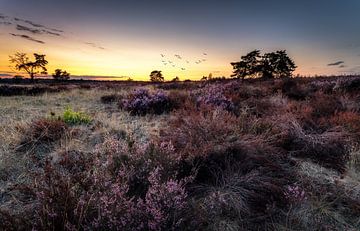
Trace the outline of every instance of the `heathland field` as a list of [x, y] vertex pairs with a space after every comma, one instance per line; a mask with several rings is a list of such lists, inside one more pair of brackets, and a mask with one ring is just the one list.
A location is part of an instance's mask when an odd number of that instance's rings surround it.
[[0, 86], [0, 230], [360, 230], [360, 77], [334, 77], [330, 78], [289, 78], [270, 80], [212, 80], [197, 82], [174, 82], [155, 84], [128, 82], [114, 84], [95, 82], [91, 84], [69, 83]]

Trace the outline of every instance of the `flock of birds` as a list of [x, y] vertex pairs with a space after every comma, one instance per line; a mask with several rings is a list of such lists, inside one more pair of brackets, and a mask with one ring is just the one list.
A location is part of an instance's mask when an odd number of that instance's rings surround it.
[[[207, 53], [203, 53], [201, 58], [195, 61], [190, 61], [186, 59], [184, 59], [181, 55], [177, 54], [174, 55], [175, 59], [176, 57], [175, 61], [173, 60], [168, 59], [170, 57], [163, 54], [160, 54], [160, 55], [163, 59], [160, 61], [164, 64], [163, 65], [167, 66], [167, 65], [171, 66], [175, 68], [177, 67], [181, 70], [184, 71], [187, 69], [182, 65], [187, 64], [193, 63], [197, 64], [197, 65], [207, 61], [208, 60], [204, 57], [207, 57]], [[183, 61], [182, 63], [180, 62]]]

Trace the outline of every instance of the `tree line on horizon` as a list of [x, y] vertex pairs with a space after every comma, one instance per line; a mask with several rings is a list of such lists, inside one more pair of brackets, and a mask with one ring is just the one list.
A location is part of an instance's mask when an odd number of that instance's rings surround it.
[[[273, 79], [274, 78], [292, 77], [292, 74], [297, 67], [292, 59], [288, 55], [285, 50], [280, 50], [273, 52], [266, 53], [261, 56], [260, 50], [254, 50], [243, 56], [241, 56], [241, 60], [237, 62], [231, 62], [233, 69], [233, 73], [231, 77], [240, 79], [251, 78]], [[35, 60], [32, 62], [26, 53], [17, 52], [13, 56], [9, 56], [9, 60], [14, 66], [17, 71], [25, 71], [33, 82], [36, 74], [47, 74], [47, 70], [46, 66], [49, 62], [45, 59], [45, 55], [33, 53]], [[70, 73], [66, 72], [61, 69], [56, 69], [52, 75], [55, 80], [60, 81], [70, 80]], [[164, 82], [165, 80], [161, 70], [155, 70], [150, 73], [150, 82]], [[203, 77], [202, 80], [211, 80], [213, 75], [209, 73], [209, 77]], [[172, 81], [173, 82], [181, 81], [177, 75]]]

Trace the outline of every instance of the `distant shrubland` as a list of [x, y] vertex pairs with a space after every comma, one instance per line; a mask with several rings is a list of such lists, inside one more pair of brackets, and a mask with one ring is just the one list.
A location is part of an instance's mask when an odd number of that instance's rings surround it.
[[[64, 92], [56, 92], [16, 100], [21, 96], [1, 98], [0, 103], [2, 116], [0, 134], [0, 227], [5, 230], [312, 230], [360, 230], [360, 195], [360, 77], [333, 78], [283, 78], [215, 80], [211, 81], [158, 83], [140, 86], [136, 84], [119, 86], [93, 85], [88, 88], [74, 88]], [[49, 110], [53, 111], [52, 116], [48, 116]]]

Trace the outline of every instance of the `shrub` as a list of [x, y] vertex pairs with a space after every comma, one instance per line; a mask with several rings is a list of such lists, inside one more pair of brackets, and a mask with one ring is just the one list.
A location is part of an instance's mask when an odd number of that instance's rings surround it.
[[320, 92], [316, 94], [315, 93], [314, 99], [313, 97], [309, 103], [311, 107], [312, 106], [313, 109], [312, 116], [316, 118], [324, 117], [328, 117], [333, 115], [337, 112], [343, 111], [345, 109], [344, 108], [341, 102], [338, 98], [333, 95], [326, 95]]
[[120, 106], [127, 111], [129, 111], [131, 115], [140, 115], [142, 116], [148, 114], [161, 114], [169, 111], [173, 109], [173, 104], [165, 92], [158, 90], [152, 93], [147, 89], [140, 88], [134, 90], [128, 97], [128, 98], [122, 101]]
[[111, 94], [109, 95], [105, 95], [100, 98], [101, 102], [105, 104], [108, 104], [120, 101], [122, 98], [123, 97], [117, 94]]
[[356, 92], [360, 89], [360, 78], [358, 77], [354, 78], [342, 78], [337, 80], [334, 88], [337, 90], [338, 90], [351, 93]]
[[312, 95], [310, 94], [314, 91], [310, 89], [304, 89], [304, 87], [300, 85], [300, 81], [297, 80], [293, 78], [287, 78], [285, 79], [280, 81], [279, 83], [279, 87], [281, 91], [281, 93], [291, 99], [298, 100], [304, 100], [308, 97]]
[[67, 130], [68, 130], [68, 126], [62, 121], [50, 119], [38, 119], [40, 120], [33, 121], [30, 125], [30, 126], [24, 133], [23, 139], [21, 143], [24, 144], [34, 144], [44, 142], [53, 142], [58, 140], [62, 138]]
[[359, 113], [348, 111], [344, 111], [346, 112], [341, 112], [337, 113], [326, 121], [327, 122], [333, 125], [338, 126], [342, 126], [351, 134], [356, 138], [359, 138], [360, 136], [360, 117]]
[[220, 85], [215, 84], [207, 86], [203, 89], [200, 90], [197, 94], [198, 94], [197, 101], [199, 104], [203, 104], [221, 108], [221, 109], [229, 111], [233, 111], [234, 110], [234, 106], [230, 99], [227, 98], [224, 93], [225, 89], [225, 87]]
[[60, 118], [67, 124], [72, 125], [84, 124], [88, 124], [91, 123], [92, 120], [90, 116], [86, 114], [81, 112], [77, 112], [73, 111], [70, 107], [67, 107], [63, 114], [64, 115]]
[[218, 147], [222, 147], [237, 141], [237, 129], [236, 125], [237, 121], [236, 117], [232, 114], [219, 108], [214, 110], [211, 108], [201, 108], [200, 112], [196, 110], [189, 111], [182, 110], [176, 113], [169, 123], [169, 127], [161, 131], [162, 140], [169, 141], [173, 144], [176, 151], [180, 153], [185, 158], [193, 158], [195, 154], [198, 156], [205, 155], [208, 151]]
[[340, 130], [329, 130], [324, 132], [320, 134], [310, 134], [306, 133], [296, 121], [294, 121], [287, 124], [283, 124], [279, 126], [285, 126], [284, 130], [287, 131], [287, 135], [282, 146], [285, 150], [289, 151], [291, 155], [298, 157], [304, 158], [308, 158], [321, 165], [325, 167], [331, 168], [336, 170], [342, 173], [346, 171], [346, 164], [349, 158], [349, 140], [347, 134]]
[[38, 203], [35, 209], [34, 228], [41, 230], [51, 230], [55, 229], [68, 230], [80, 229], [91, 230], [160, 230], [179, 229], [183, 223], [180, 217], [187, 205], [187, 194], [185, 186], [189, 179], [177, 179], [177, 174], [170, 167], [177, 163], [177, 158], [172, 156], [172, 146], [168, 144], [157, 146], [149, 145], [141, 146], [125, 140], [119, 140], [112, 138], [107, 138], [104, 143], [98, 146], [94, 153], [85, 155], [78, 152], [67, 152], [60, 154], [58, 161], [47, 162], [44, 172], [39, 172], [36, 177], [35, 185], [33, 190], [37, 197]]

